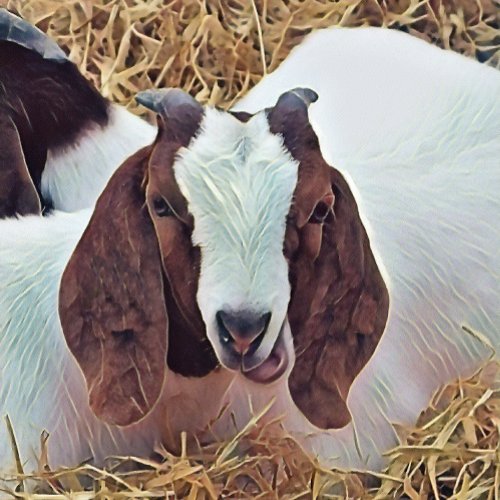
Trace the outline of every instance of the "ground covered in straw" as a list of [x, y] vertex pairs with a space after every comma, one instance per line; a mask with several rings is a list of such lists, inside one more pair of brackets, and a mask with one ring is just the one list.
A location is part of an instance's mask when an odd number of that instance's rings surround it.
[[[139, 112], [132, 99], [136, 92], [147, 88], [171, 86], [184, 88], [203, 102], [228, 107], [243, 95], [267, 73], [273, 71], [310, 30], [334, 25], [351, 26], [373, 25], [403, 30], [445, 48], [457, 51], [496, 67], [500, 67], [499, 6], [494, 0], [207, 0], [0, 0], [0, 5], [17, 12], [50, 34], [66, 51], [84, 74], [109, 98]], [[353, 472], [323, 470], [300, 450], [292, 439], [275, 441], [254, 421], [234, 441], [200, 449], [197, 455], [174, 457], [158, 449], [154, 459], [111, 458], [105, 471], [86, 464], [76, 469], [50, 472], [42, 455], [37, 481], [39, 494], [44, 498], [70, 498], [220, 498], [411, 498], [499, 499], [500, 481], [500, 379], [498, 365], [491, 364], [480, 373], [465, 381], [458, 381], [441, 390], [414, 428], [398, 428], [403, 443], [389, 454], [389, 465], [384, 474], [357, 474]], [[0, 496], [26, 497], [22, 475], [13, 481], [11, 492], [1, 492]]]
[[[182, 453], [180, 457], [173, 456], [164, 450], [158, 449], [154, 459], [111, 458], [105, 471], [86, 464], [74, 469], [50, 471], [42, 455], [40, 473], [35, 476], [39, 498], [67, 498], [67, 492], [72, 490], [74, 499], [149, 498], [184, 498], [188, 499], [247, 498], [307, 499], [326, 498], [355, 498], [370, 499], [409, 498], [413, 500], [432, 498], [466, 500], [479, 499], [498, 500], [500, 487], [500, 365], [491, 363], [469, 379], [454, 382], [436, 393], [430, 406], [422, 415], [414, 428], [399, 428], [402, 444], [388, 453], [389, 465], [383, 473], [368, 473], [358, 474], [354, 471], [324, 470], [290, 439], [274, 440], [258, 422], [258, 416], [232, 441], [208, 447], [200, 447], [198, 454]], [[24, 492], [23, 476], [12, 480], [11, 497], [34, 498]]]

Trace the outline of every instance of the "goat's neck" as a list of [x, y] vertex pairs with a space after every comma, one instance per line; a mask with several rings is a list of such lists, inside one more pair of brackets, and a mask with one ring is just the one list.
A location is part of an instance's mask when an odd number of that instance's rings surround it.
[[109, 120], [105, 126], [93, 125], [82, 133], [80, 138], [70, 146], [60, 147], [48, 150], [46, 166], [42, 175], [41, 189], [44, 199], [58, 209], [66, 211], [75, 211], [83, 208], [92, 207], [112, 174], [123, 161], [139, 149], [151, 143], [154, 139], [157, 129], [118, 105], [111, 105], [109, 109]]

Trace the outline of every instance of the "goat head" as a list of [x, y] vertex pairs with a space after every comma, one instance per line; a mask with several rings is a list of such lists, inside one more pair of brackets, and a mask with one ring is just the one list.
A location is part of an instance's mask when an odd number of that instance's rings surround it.
[[374, 257], [351, 190], [341, 174], [325, 162], [308, 116], [308, 106], [318, 98], [310, 89], [295, 89], [282, 95], [274, 107], [252, 115], [205, 108], [179, 89], [141, 92], [138, 101], [159, 113], [159, 132], [154, 144], [138, 153], [117, 170], [95, 207], [95, 212], [63, 275], [60, 294], [60, 316], [67, 343], [86, 375], [92, 408], [99, 417], [122, 426], [139, 420], [150, 410], [161, 393], [166, 364], [181, 375], [200, 377], [221, 366], [260, 384], [270, 384], [286, 376], [294, 402], [312, 423], [321, 428], [340, 428], [351, 419], [345, 403], [352, 381], [370, 358], [383, 332], [388, 312], [388, 293]]

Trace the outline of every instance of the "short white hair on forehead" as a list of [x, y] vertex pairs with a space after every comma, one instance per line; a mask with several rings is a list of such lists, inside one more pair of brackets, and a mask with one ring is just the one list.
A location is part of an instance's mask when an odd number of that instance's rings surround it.
[[288, 268], [283, 253], [286, 222], [298, 176], [298, 164], [284, 147], [282, 137], [271, 132], [265, 114], [261, 112], [243, 123], [228, 113], [209, 108], [206, 112], [198, 134], [185, 149], [181, 149], [174, 164], [175, 177], [194, 217], [193, 244], [201, 248], [201, 268], [198, 299], [203, 314], [213, 314], [221, 308], [256, 308], [261, 310], [286, 309], [289, 298]]

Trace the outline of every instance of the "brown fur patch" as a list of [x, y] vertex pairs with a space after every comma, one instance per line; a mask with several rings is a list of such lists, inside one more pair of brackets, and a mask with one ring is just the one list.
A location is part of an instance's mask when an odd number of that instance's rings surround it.
[[[205, 327], [196, 299], [200, 265], [200, 253], [198, 248], [192, 246], [191, 237], [193, 226], [193, 219], [188, 210], [187, 203], [176, 182], [173, 169], [176, 154], [181, 147], [187, 147], [192, 137], [196, 135], [203, 116], [203, 108], [191, 105], [187, 104], [173, 105], [168, 110], [168, 117], [160, 115], [159, 124], [159, 134], [149, 161], [146, 197], [159, 242], [165, 276], [165, 297], [171, 323], [170, 345], [168, 355], [168, 365], [172, 370], [185, 376], [203, 376], [213, 370], [219, 363], [205, 333]], [[175, 212], [175, 216], [159, 217], [155, 215], [153, 200], [158, 197], [162, 197]]]
[[164, 298], [161, 257], [154, 228], [145, 205], [141, 184], [150, 150], [145, 148], [133, 156], [116, 172], [98, 201], [90, 222], [68, 263], [62, 278], [59, 297], [59, 315], [68, 346], [82, 369], [88, 384], [90, 405], [97, 416], [108, 422], [120, 425], [129, 425], [145, 416], [158, 399], [162, 388], [166, 363], [168, 321]]

